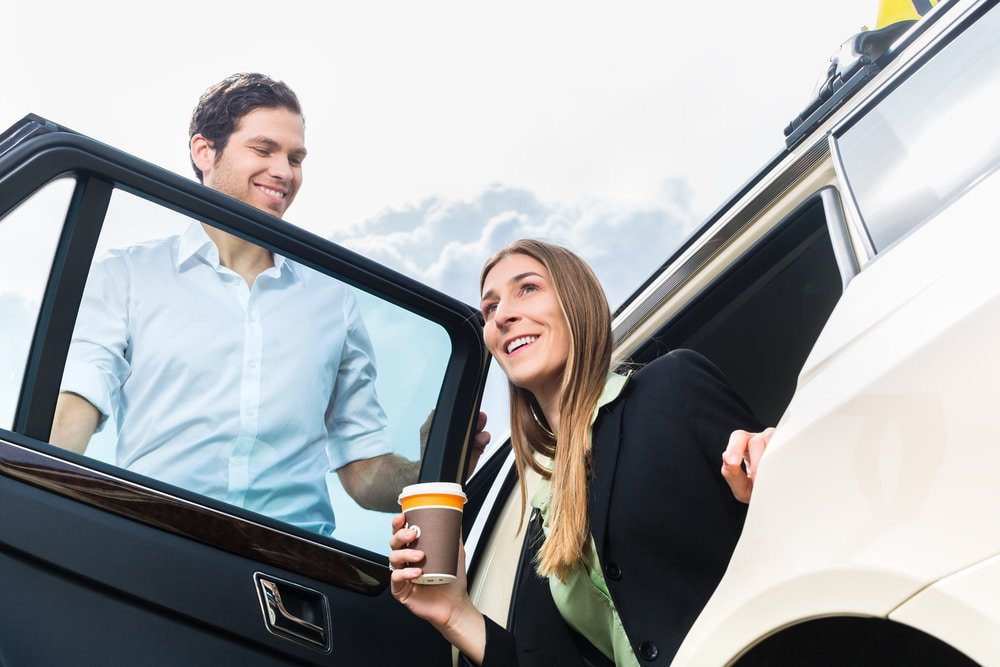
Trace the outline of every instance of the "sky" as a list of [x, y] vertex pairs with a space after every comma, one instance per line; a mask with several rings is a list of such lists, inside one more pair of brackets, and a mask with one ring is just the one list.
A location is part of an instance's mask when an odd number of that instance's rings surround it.
[[[4, 9], [5, 36], [0, 45], [6, 85], [0, 97], [0, 128], [32, 112], [190, 178], [186, 130], [196, 99], [208, 86], [236, 71], [261, 71], [286, 82], [299, 94], [306, 118], [305, 184], [285, 219], [408, 274], [469, 303], [478, 304], [478, 270], [487, 257], [509, 240], [532, 235], [567, 245], [592, 264], [615, 308], [656, 268], [691, 231], [783, 147], [782, 127], [805, 106], [826, 63], [841, 43], [875, 20], [877, 0], [736, 2], [506, 0], [494, 3], [451, 0], [275, 3], [176, 0], [166, 3], [52, 1], [43, 6], [14, 2]], [[504, 414], [501, 377], [493, 372], [485, 407], [492, 415]], [[0, 315], [6, 322], [22, 304], [0, 286]], [[0, 358], [0, 377], [16, 377], [19, 362]], [[14, 401], [17, 384], [0, 385], [0, 400]], [[2, 336], [28, 336], [8, 326]]]
[[[876, 1], [668, 2], [621, 0], [616, 2], [516, 0], [494, 3], [443, 0], [350, 2], [203, 2], [137, 3], [113, 0], [81, 3], [58, 0], [46, 4], [44, 23], [31, 3], [13, 3], [3, 11], [10, 30], [0, 45], [6, 82], [0, 101], [0, 126], [33, 112], [188, 177], [187, 123], [198, 95], [212, 83], [236, 71], [261, 71], [288, 82], [300, 95], [308, 122], [304, 188], [286, 218], [293, 223], [362, 250], [466, 300], [475, 301], [476, 283], [460, 285], [442, 250], [455, 261], [481, 263], [497, 240], [531, 233], [567, 243], [594, 263], [615, 303], [670, 254], [677, 241], [782, 148], [782, 127], [804, 106], [825, 63], [840, 43], [874, 20]], [[613, 268], [624, 259], [629, 271]]]

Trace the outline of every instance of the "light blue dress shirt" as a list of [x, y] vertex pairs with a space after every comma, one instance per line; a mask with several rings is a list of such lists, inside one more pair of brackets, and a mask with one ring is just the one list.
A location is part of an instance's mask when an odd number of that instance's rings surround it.
[[111, 251], [92, 266], [71, 345], [61, 390], [81, 394], [100, 411], [102, 425], [113, 413], [118, 430], [116, 464], [181, 487], [324, 534], [332, 534], [335, 524], [325, 474], [352, 461], [391, 452], [385, 436], [386, 417], [376, 396], [374, 355], [352, 291], [342, 283], [275, 254], [273, 267], [259, 274], [251, 288], [238, 274], [220, 265], [217, 247], [196, 222], [181, 235]]

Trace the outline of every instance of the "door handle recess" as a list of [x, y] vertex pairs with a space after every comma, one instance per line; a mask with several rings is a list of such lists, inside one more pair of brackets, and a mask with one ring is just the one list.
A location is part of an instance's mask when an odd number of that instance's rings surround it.
[[320, 592], [258, 572], [254, 576], [255, 585], [260, 601], [266, 627], [273, 634], [326, 651], [330, 650], [330, 617], [326, 597]]

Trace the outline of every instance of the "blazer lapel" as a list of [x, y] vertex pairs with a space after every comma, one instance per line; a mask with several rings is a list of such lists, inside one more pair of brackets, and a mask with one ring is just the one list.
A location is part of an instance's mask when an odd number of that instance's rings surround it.
[[623, 399], [629, 387], [625, 387], [621, 396], [610, 404], [601, 408], [592, 431], [592, 476], [590, 480], [588, 514], [590, 521], [590, 528], [599, 556], [603, 556], [604, 539], [606, 535], [608, 513], [620, 447], [623, 437], [622, 427]]

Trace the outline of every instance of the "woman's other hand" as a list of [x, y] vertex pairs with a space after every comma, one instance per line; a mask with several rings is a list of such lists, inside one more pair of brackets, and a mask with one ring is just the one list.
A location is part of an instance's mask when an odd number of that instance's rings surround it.
[[389, 542], [392, 551], [389, 556], [392, 595], [415, 615], [429, 622], [455, 647], [477, 664], [481, 664], [484, 655], [486, 639], [484, 618], [468, 597], [464, 544], [456, 545], [459, 550], [456, 579], [446, 584], [427, 585], [413, 583], [422, 573], [422, 569], [409, 564], [422, 561], [425, 555], [421, 550], [409, 548], [408, 544], [416, 538], [415, 531], [404, 527], [405, 519], [404, 514], [397, 514], [392, 521], [393, 534]]
[[775, 430], [772, 426], [759, 433], [752, 433], [741, 430], [734, 431], [731, 435], [727, 447], [722, 456], [722, 475], [729, 485], [735, 497], [742, 502], [749, 503], [752, 494], [754, 481], [759, 462]]

